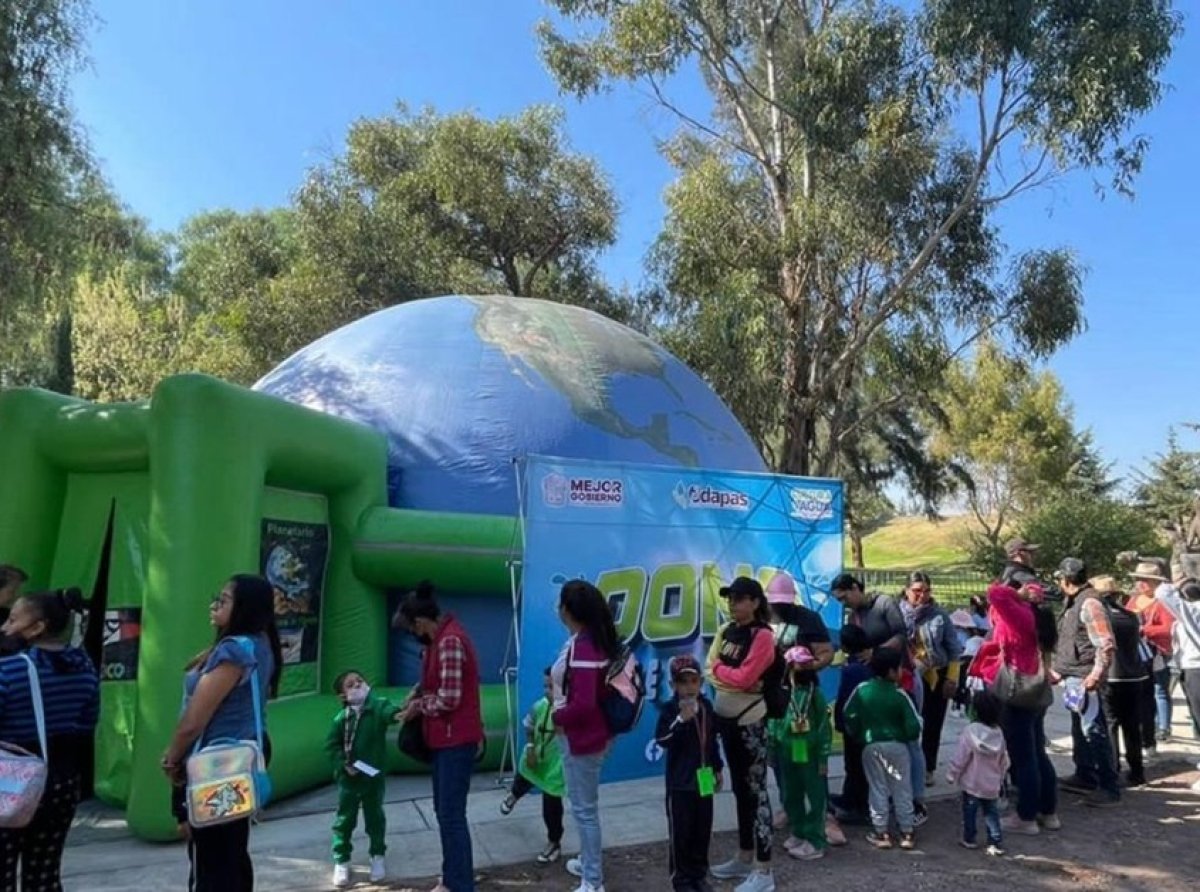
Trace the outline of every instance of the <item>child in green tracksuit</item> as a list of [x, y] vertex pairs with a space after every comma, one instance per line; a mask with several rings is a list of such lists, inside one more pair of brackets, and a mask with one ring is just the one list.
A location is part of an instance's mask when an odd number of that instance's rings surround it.
[[844, 706], [845, 731], [864, 742], [863, 765], [869, 785], [869, 809], [873, 830], [867, 836], [867, 841], [878, 848], [887, 849], [893, 846], [890, 830], [891, 815], [893, 810], [900, 830], [900, 849], [915, 848], [914, 828], [915, 824], [911, 780], [912, 768], [908, 744], [921, 738], [921, 721], [912, 701], [899, 687], [902, 657], [900, 652], [890, 647], [873, 650], [870, 662], [873, 678], [858, 685]]
[[824, 856], [827, 845], [825, 822], [827, 798], [827, 767], [832, 744], [832, 729], [828, 704], [821, 692], [815, 674], [810, 670], [815, 658], [806, 646], [793, 646], [784, 655], [791, 679], [791, 700], [785, 717], [772, 721], [769, 729], [782, 777], [783, 802], [792, 834], [784, 845], [789, 855], [799, 860], [815, 860]]
[[385, 879], [386, 823], [383, 805], [385, 789], [386, 736], [389, 725], [399, 721], [401, 709], [399, 705], [372, 692], [362, 673], [347, 670], [335, 680], [334, 689], [344, 705], [335, 718], [326, 741], [326, 750], [331, 759], [338, 790], [338, 805], [333, 827], [332, 851], [334, 862], [333, 886], [341, 888], [350, 884], [351, 837], [361, 808], [370, 845], [370, 878], [373, 883]]

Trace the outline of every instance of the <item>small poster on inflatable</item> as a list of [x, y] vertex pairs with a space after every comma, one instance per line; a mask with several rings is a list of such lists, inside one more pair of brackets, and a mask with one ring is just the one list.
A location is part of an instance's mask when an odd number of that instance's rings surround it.
[[105, 610], [104, 621], [100, 678], [105, 681], [136, 681], [140, 638], [141, 608], [121, 608]]
[[[619, 634], [637, 656], [647, 679], [646, 705], [636, 728], [618, 737], [603, 774], [606, 780], [630, 779], [659, 772], [661, 753], [652, 741], [658, 706], [672, 697], [666, 666], [676, 654], [689, 653], [705, 664], [710, 643], [726, 617], [718, 590], [739, 575], [757, 578], [770, 593], [816, 610], [832, 633], [841, 627], [841, 607], [829, 596], [829, 585], [842, 567], [842, 492], [841, 481], [529, 456], [524, 473], [525, 552], [523, 560], [518, 699], [523, 714], [542, 693], [542, 669], [553, 663], [568, 635], [557, 614], [558, 591], [567, 579], [582, 578], [594, 583], [608, 599]], [[837, 669], [822, 672], [822, 686], [831, 697], [836, 693]]]
[[323, 585], [328, 554], [328, 528], [323, 524], [300, 522], [267, 518], [262, 521], [261, 554], [261, 572], [274, 588], [276, 622], [279, 630], [284, 666], [317, 662]]

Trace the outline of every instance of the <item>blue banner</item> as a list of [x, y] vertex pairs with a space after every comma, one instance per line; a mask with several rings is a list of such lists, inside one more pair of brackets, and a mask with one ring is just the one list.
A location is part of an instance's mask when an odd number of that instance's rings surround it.
[[[725, 618], [718, 589], [739, 575], [754, 576], [764, 585], [785, 589], [793, 582], [797, 601], [819, 612], [832, 633], [841, 626], [842, 609], [829, 595], [829, 585], [842, 567], [843, 494], [840, 481], [737, 472], [728, 472], [529, 456], [524, 473], [525, 544], [522, 581], [518, 699], [523, 715], [543, 693], [543, 669], [552, 664], [568, 636], [557, 615], [558, 593], [564, 581], [579, 577], [594, 583], [608, 598], [620, 636], [633, 648], [647, 676], [647, 704], [638, 727], [618, 738], [605, 770], [605, 780], [623, 780], [657, 773], [660, 754], [652, 742], [658, 704], [671, 699], [667, 664], [675, 654], [691, 653], [704, 665], [709, 645]], [[832, 696], [836, 691], [836, 672], [826, 671], [821, 682]]]

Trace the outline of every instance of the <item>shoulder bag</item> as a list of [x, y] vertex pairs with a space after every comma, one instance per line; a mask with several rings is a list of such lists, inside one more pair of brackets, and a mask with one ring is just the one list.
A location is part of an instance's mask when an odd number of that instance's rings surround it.
[[48, 772], [47, 747], [43, 703], [38, 673], [35, 664], [28, 654], [19, 655], [26, 661], [30, 689], [41, 752], [40, 757], [16, 745], [0, 742], [0, 829], [18, 829], [26, 827], [32, 820], [38, 808], [46, 786]]
[[[186, 781], [185, 798], [189, 824], [197, 828], [209, 827], [257, 816], [270, 800], [272, 789], [264, 758], [261, 696], [256, 665], [251, 671], [251, 683], [256, 732], [256, 741], [219, 739], [202, 748], [198, 741], [186, 763]], [[254, 643], [247, 637], [239, 636], [234, 640], [249, 653], [254, 654]]]

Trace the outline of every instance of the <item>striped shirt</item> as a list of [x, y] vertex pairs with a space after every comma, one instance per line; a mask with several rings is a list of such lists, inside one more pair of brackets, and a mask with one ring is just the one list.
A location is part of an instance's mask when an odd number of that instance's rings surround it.
[[[96, 671], [86, 652], [79, 648], [69, 647], [55, 651], [34, 646], [27, 651], [36, 666], [42, 694], [47, 736], [52, 742], [55, 738], [93, 734], [97, 722], [99, 705], [99, 685]], [[0, 659], [0, 739], [36, 751], [38, 735], [28, 676], [28, 662], [20, 655]]]
[[451, 634], [442, 638], [437, 644], [438, 685], [434, 692], [422, 696], [419, 702], [420, 711], [426, 715], [436, 715], [457, 709], [462, 699], [463, 687], [463, 667], [467, 656], [460, 637]]

